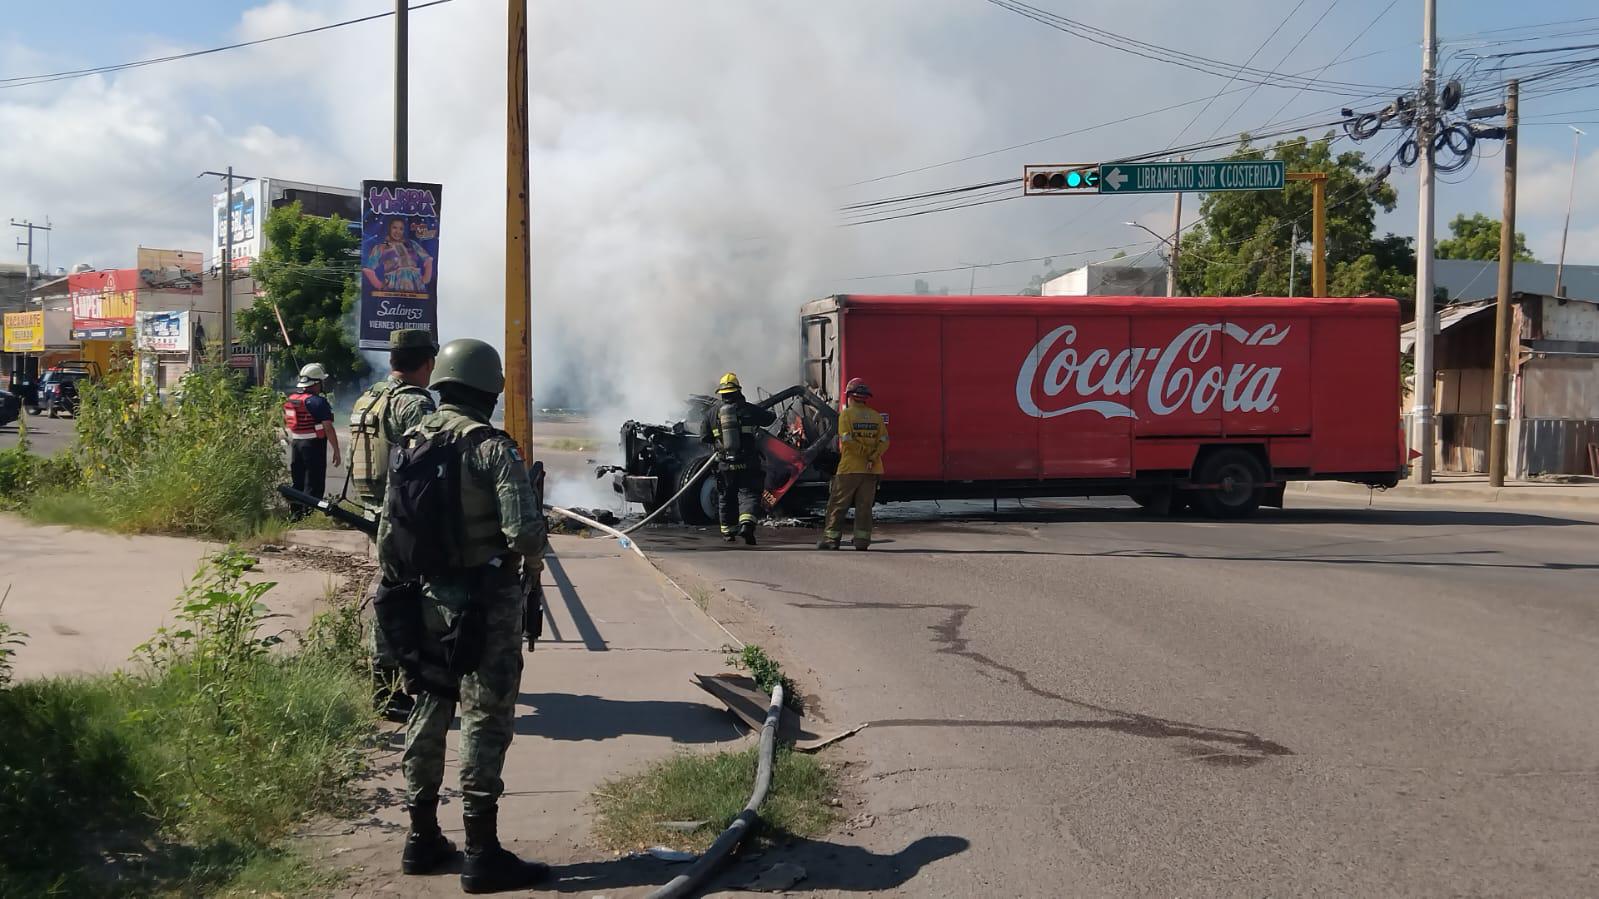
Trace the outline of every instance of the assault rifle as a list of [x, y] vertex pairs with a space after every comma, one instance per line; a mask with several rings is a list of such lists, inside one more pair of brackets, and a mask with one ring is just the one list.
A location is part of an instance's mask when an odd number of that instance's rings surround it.
[[378, 525], [376, 520], [360, 513], [354, 512], [334, 501], [317, 497], [288, 485], [279, 485], [278, 492], [292, 503], [300, 506], [316, 508], [328, 516], [366, 534], [374, 539], [377, 535]]

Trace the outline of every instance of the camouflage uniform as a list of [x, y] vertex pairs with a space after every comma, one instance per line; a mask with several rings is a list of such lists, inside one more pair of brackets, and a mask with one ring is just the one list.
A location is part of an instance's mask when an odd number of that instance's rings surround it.
[[[436, 409], [432, 396], [423, 388], [407, 384], [396, 375], [391, 375], [371, 387], [356, 403], [352, 417], [351, 471], [359, 499], [368, 509], [382, 510], [386, 493], [388, 448], [396, 445], [402, 436]], [[381, 629], [373, 622], [367, 633], [367, 649], [373, 661], [374, 671], [381, 682], [391, 682], [399, 676], [399, 667], [393, 658]], [[369, 583], [362, 607], [370, 610], [383, 579], [380, 569]], [[374, 433], [363, 432], [360, 417], [375, 406], [377, 412]]]
[[[486, 438], [462, 459], [462, 498], [463, 520], [461, 575], [433, 579], [425, 584], [424, 618], [430, 636], [442, 637], [469, 601], [483, 608], [487, 638], [479, 667], [461, 679], [460, 778], [465, 815], [493, 814], [504, 785], [500, 774], [511, 738], [523, 664], [521, 643], [524, 599], [519, 579], [521, 561], [540, 559], [547, 540], [547, 527], [518, 450], [507, 437]], [[435, 802], [445, 774], [445, 740], [455, 712], [455, 702], [423, 692], [408, 721], [403, 764], [409, 805]], [[472, 408], [446, 403], [414, 429], [428, 435], [451, 429], [459, 436], [488, 424], [488, 416]], [[386, 573], [398, 580], [401, 574], [388, 541], [388, 519], [380, 524], [379, 559]]]

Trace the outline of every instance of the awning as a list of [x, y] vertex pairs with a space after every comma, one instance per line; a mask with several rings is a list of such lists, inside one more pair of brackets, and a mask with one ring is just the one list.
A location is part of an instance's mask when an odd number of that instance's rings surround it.
[[[1477, 302], [1444, 306], [1437, 314], [1438, 321], [1436, 333], [1441, 333], [1483, 314], [1492, 313], [1495, 308], [1495, 301], [1481, 301]], [[1402, 326], [1400, 337], [1401, 356], [1411, 354], [1416, 338], [1415, 321]]]

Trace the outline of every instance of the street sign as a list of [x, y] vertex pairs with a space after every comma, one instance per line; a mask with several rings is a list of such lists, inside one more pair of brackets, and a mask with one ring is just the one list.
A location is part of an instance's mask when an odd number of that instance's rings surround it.
[[1100, 164], [1100, 194], [1114, 194], [1283, 190], [1286, 181], [1285, 162], [1262, 160], [1236, 160], [1228, 161]]

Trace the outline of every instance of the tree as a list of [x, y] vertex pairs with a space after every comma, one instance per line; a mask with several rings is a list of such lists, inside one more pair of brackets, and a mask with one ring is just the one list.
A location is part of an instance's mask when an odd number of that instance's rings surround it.
[[[353, 254], [359, 250], [360, 238], [343, 219], [305, 215], [298, 202], [271, 211], [262, 229], [268, 244], [251, 271], [263, 295], [253, 306], [236, 315], [242, 341], [274, 347], [273, 362], [279, 371], [292, 371], [312, 361], [322, 363], [334, 383], [349, 381], [367, 372], [367, 366], [352, 340], [350, 315], [359, 297]], [[293, 345], [285, 346], [284, 331]]]
[[[1183, 241], [1179, 275], [1180, 292], [1191, 295], [1289, 295], [1290, 271], [1293, 275], [1293, 296], [1309, 296], [1312, 288], [1309, 246], [1312, 233], [1313, 189], [1311, 183], [1290, 181], [1282, 191], [1219, 192], [1207, 194], [1201, 205], [1202, 220]], [[1312, 143], [1303, 137], [1276, 143], [1264, 153], [1265, 158], [1282, 160], [1290, 172], [1326, 172], [1326, 240], [1329, 293], [1348, 295], [1372, 293], [1402, 297], [1412, 293], [1414, 260], [1406, 239], [1390, 235], [1374, 239], [1376, 213], [1395, 208], [1396, 192], [1386, 183], [1369, 181], [1373, 169], [1358, 150], [1332, 155], [1330, 135]], [[1260, 158], [1246, 134], [1232, 158]]]
[[[1448, 224], [1452, 237], [1436, 241], [1436, 257], [1442, 259], [1458, 259], [1495, 261], [1499, 260], [1502, 222], [1479, 213], [1468, 216], [1459, 214]], [[1513, 248], [1513, 259], [1518, 262], [1537, 262], [1526, 246], [1526, 235], [1519, 231], [1514, 235]]]

